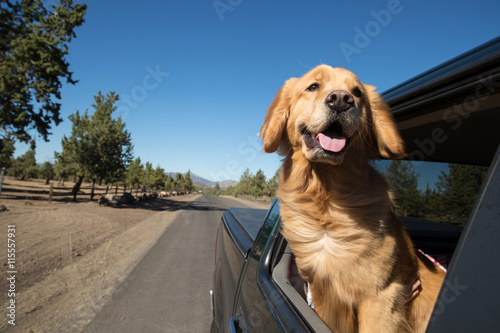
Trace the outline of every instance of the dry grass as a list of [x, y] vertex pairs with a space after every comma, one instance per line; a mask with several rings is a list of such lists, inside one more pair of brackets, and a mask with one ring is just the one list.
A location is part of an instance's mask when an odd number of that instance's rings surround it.
[[[95, 202], [90, 201], [90, 184], [84, 184], [77, 202], [72, 202], [71, 190], [74, 183], [67, 182], [64, 186], [58, 186], [52, 203], [48, 202], [49, 186], [42, 180], [21, 181], [6, 177], [0, 201], [9, 210], [0, 212], [0, 253], [4, 272], [0, 278], [0, 305], [4, 310], [1, 315], [6, 315], [8, 283], [7, 278], [7, 225], [15, 225], [16, 257], [16, 326], [8, 325], [5, 319], [0, 324], [0, 331], [17, 332], [36, 332], [79, 331], [86, 325], [135, 266], [182, 209], [184, 202], [193, 200], [196, 195], [161, 198], [115, 208], [100, 206]], [[105, 193], [106, 186], [96, 187], [96, 194]]]

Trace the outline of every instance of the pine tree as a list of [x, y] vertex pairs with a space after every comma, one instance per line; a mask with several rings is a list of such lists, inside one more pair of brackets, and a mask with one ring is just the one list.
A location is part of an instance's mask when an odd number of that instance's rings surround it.
[[45, 180], [46, 181], [45, 184], [48, 185], [50, 181], [51, 180], [52, 180], [55, 174], [54, 168], [51, 162], [46, 161], [48, 162], [44, 162], [40, 169], [40, 172], [42, 176]]
[[129, 186], [138, 188], [140, 186], [142, 178], [143, 178], [144, 167], [139, 157], [138, 157], [128, 165], [126, 172], [126, 182]]
[[62, 165], [75, 171], [76, 181], [72, 191], [74, 202], [85, 176], [95, 181], [97, 180], [113, 183], [123, 178], [126, 168], [132, 157], [132, 148], [131, 137], [120, 117], [113, 119], [112, 114], [117, 108], [113, 105], [119, 98], [113, 91], [105, 97], [100, 92], [94, 97], [95, 103], [91, 105], [95, 108], [94, 114], [90, 117], [86, 111], [82, 116], [78, 110], [68, 118], [73, 122], [71, 137], [64, 136], [62, 140], [63, 152], [56, 155]]
[[24, 154], [20, 156], [13, 160], [12, 167], [10, 173], [22, 180], [25, 180], [31, 178], [36, 178], [38, 174], [38, 166], [36, 165], [35, 154], [35, 149], [36, 149], [34, 140], [30, 145], [30, 149]]
[[76, 197], [85, 176], [91, 172], [91, 167], [92, 163], [91, 158], [93, 148], [91, 144], [91, 140], [89, 132], [90, 124], [90, 119], [86, 111], [83, 115], [80, 115], [79, 111], [78, 111], [68, 117], [72, 123], [72, 132], [70, 137], [63, 136], [62, 143], [63, 152], [56, 154], [59, 163], [65, 168], [74, 171], [75, 183], [72, 192], [74, 201], [76, 201]]
[[403, 216], [420, 216], [421, 214], [420, 210], [421, 206], [420, 201], [420, 194], [418, 190], [418, 175], [409, 161], [393, 160], [386, 170], [385, 175], [391, 189], [394, 194], [397, 208], [397, 213]]
[[250, 195], [255, 196], [261, 196], [264, 194], [264, 190], [266, 185], [266, 178], [262, 170], [259, 169], [256, 174], [251, 180], [251, 184]]
[[180, 190], [184, 188], [184, 178], [182, 174], [180, 173], [176, 173], [174, 181], [174, 189], [176, 190]]
[[153, 187], [156, 189], [164, 188], [166, 179], [165, 172], [165, 170], [158, 165], [156, 169], [154, 170], [153, 175]]
[[108, 183], [114, 183], [120, 180], [124, 179], [126, 168], [132, 158], [132, 146], [130, 133], [125, 129], [125, 125], [122, 121], [120, 117], [113, 119], [112, 114], [117, 108], [113, 105], [120, 99], [113, 91], [105, 96], [99, 92], [95, 99], [95, 103], [91, 106], [96, 110], [91, 117], [91, 125], [89, 129], [89, 133], [92, 139], [93, 155], [93, 163], [91, 173], [100, 181], [104, 180]]
[[239, 181], [235, 188], [235, 195], [239, 195], [241, 194], [245, 195], [249, 195], [251, 190], [251, 180], [254, 176], [249, 172], [251, 171], [247, 168], [241, 176]]
[[449, 174], [443, 172], [438, 176], [439, 180], [436, 185], [442, 197], [442, 202], [444, 209], [448, 215], [448, 220], [457, 220], [464, 225], [471, 212], [480, 190], [487, 170], [485, 167], [468, 165], [454, 164], [449, 164]]
[[64, 181], [66, 181], [68, 176], [77, 174], [76, 173], [76, 169], [75, 169], [73, 164], [69, 163], [65, 160], [63, 158], [61, 153], [55, 152], [55, 161], [54, 168], [55, 174], [58, 179], [58, 183], [60, 186], [62, 182], [63, 186], [64, 186]]
[[194, 186], [191, 178], [190, 171], [189, 169], [187, 173], [184, 177], [184, 189], [187, 191], [194, 191]]
[[15, 145], [14, 137], [11, 135], [7, 135], [2, 139], [0, 139], [0, 169], [4, 167], [7, 168], [11, 167], [12, 161], [12, 157], [15, 151], [15, 148], [14, 143]]
[[170, 190], [169, 191], [174, 189], [175, 187], [174, 180], [171, 175], [168, 175], [167, 180], [166, 178], [165, 186], [166, 190]]
[[278, 169], [273, 177], [274, 178], [269, 179], [269, 180], [266, 184], [264, 194], [265, 195], [269, 197], [275, 197], [279, 184], [279, 177], [281, 169], [282, 168]]
[[62, 84], [59, 79], [65, 78], [68, 83], [76, 84], [69, 69], [69, 65], [65, 59], [70, 41], [75, 37], [74, 29], [83, 23], [86, 10], [86, 4], [73, 4], [73, 0], [60, 0], [59, 5], [46, 8], [41, 0], [28, 0], [18, 1], [2, 0], [0, 7], [0, 128], [3, 132], [12, 134], [25, 143], [32, 139], [27, 130], [33, 127], [46, 141], [53, 122], [56, 126], [61, 122], [60, 113], [61, 104], [56, 101], [61, 99], [60, 91]]
[[148, 189], [149, 189], [154, 186], [154, 170], [152, 164], [153, 163], [147, 162], [146, 161], [143, 174], [143, 178], [142, 182], [143, 184], [143, 188]]

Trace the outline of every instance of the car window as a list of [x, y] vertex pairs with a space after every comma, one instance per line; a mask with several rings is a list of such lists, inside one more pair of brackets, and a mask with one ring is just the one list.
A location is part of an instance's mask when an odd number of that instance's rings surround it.
[[375, 163], [376, 168], [385, 176], [394, 195], [396, 216], [423, 219], [430, 221], [465, 226], [480, 190], [487, 171], [487, 167], [471, 165], [430, 162], [421, 162], [397, 160], [387, 161], [383, 160]]
[[[396, 215], [408, 226], [420, 225], [423, 230], [427, 230], [424, 239], [419, 239], [418, 234], [413, 240], [417, 249], [422, 250], [439, 265], [443, 268], [447, 267], [451, 259], [462, 228], [466, 223], [475, 203], [487, 171], [486, 167], [469, 165], [429, 162], [420, 162], [397, 160], [383, 160], [374, 163], [379, 172], [386, 178], [394, 195]], [[273, 279], [287, 297], [299, 311], [310, 327], [319, 332], [328, 332], [328, 329], [307, 304], [307, 285], [298, 272], [292, 252], [283, 237], [278, 235], [271, 262], [271, 274]], [[268, 218], [275, 219], [279, 218], [279, 205], [275, 204], [269, 214]], [[431, 240], [427, 229], [431, 224], [435, 228], [432, 236], [436, 238]], [[435, 227], [436, 223], [429, 222], [438, 222], [442, 227]]]

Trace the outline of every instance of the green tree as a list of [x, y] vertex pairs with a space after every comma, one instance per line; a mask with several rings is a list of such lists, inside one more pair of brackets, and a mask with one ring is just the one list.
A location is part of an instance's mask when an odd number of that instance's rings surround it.
[[184, 187], [184, 178], [182, 174], [180, 173], [176, 173], [174, 181], [174, 189], [178, 190], [179, 189], [183, 189]]
[[415, 171], [410, 161], [393, 160], [386, 170], [385, 175], [390, 187], [394, 194], [397, 208], [397, 214], [404, 216], [417, 216], [421, 215], [420, 208], [421, 208], [420, 199], [420, 194], [418, 190], [418, 175]]
[[234, 195], [244, 195], [259, 196], [266, 195], [271, 192], [269, 185], [266, 180], [266, 178], [262, 170], [259, 169], [254, 176], [247, 168], [241, 176], [240, 180], [234, 189]]
[[64, 166], [65, 170], [72, 170], [75, 177], [75, 183], [72, 190], [73, 200], [76, 201], [76, 197], [85, 176], [95, 176], [91, 174], [92, 166], [92, 145], [89, 130], [91, 123], [90, 118], [86, 112], [81, 116], [78, 110], [75, 113], [69, 116], [69, 119], [72, 123], [72, 132], [70, 137], [63, 136], [62, 141], [62, 153], [56, 153], [60, 167]]
[[116, 108], [114, 104], [119, 98], [113, 91], [105, 97], [100, 92], [94, 97], [95, 103], [91, 105], [95, 108], [94, 114], [90, 117], [86, 111], [82, 116], [78, 111], [68, 117], [72, 122], [72, 132], [69, 138], [64, 136], [62, 140], [63, 152], [57, 155], [60, 163], [67, 168], [74, 170], [76, 181], [72, 191], [74, 201], [85, 177], [95, 180], [104, 181], [111, 183], [115, 182], [124, 177], [126, 168], [132, 157], [132, 146], [130, 134], [125, 128], [125, 124], [121, 121], [121, 117], [113, 120], [112, 115]]
[[264, 193], [266, 186], [266, 178], [262, 170], [259, 169], [255, 175], [251, 178], [251, 182], [250, 195], [255, 196], [262, 196]]
[[251, 171], [247, 168], [244, 172], [240, 177], [240, 179], [238, 183], [235, 187], [235, 195], [243, 194], [246, 195], [250, 195], [251, 191], [252, 184], [251, 184], [253, 176], [250, 172]]
[[166, 178], [165, 186], [166, 190], [173, 190], [175, 187], [174, 180], [171, 175], [168, 175], [167, 180]]
[[45, 180], [46, 181], [45, 184], [48, 185], [51, 179], [52, 180], [53, 179], [55, 174], [54, 167], [51, 162], [46, 161], [48, 162], [44, 162], [40, 169], [40, 173]]
[[279, 184], [279, 177], [281, 169], [282, 168], [278, 169], [273, 177], [267, 181], [264, 190], [264, 195], [270, 197], [274, 197], [278, 188]]
[[114, 105], [119, 98], [113, 91], [105, 96], [100, 93], [94, 97], [95, 103], [91, 106], [96, 110], [91, 117], [91, 122], [89, 132], [91, 138], [92, 152], [92, 157], [91, 174], [100, 181], [104, 180], [108, 183], [115, 183], [120, 180], [124, 180], [126, 168], [132, 159], [132, 153], [133, 147], [131, 141], [131, 137], [120, 117], [113, 119], [112, 115], [116, 108]]
[[191, 178], [190, 171], [190, 169], [184, 177], [184, 189], [188, 191], [194, 191], [194, 186]]
[[35, 145], [33, 141], [32, 141], [30, 149], [24, 154], [18, 157], [13, 161], [13, 165], [12, 169], [14, 176], [20, 178], [21, 180], [25, 180], [31, 178], [37, 178], [38, 172], [38, 167], [36, 163], [35, 156]]
[[421, 212], [423, 216], [428, 217], [441, 217], [443, 211], [442, 200], [441, 196], [435, 189], [431, 189], [427, 183], [426, 190], [421, 193]]
[[448, 220], [457, 220], [464, 225], [471, 212], [482, 185], [485, 176], [487, 171], [485, 167], [469, 165], [455, 164], [449, 164], [449, 169], [448, 174], [443, 172], [438, 176], [439, 180], [436, 184], [438, 191], [442, 197], [442, 202], [444, 209], [448, 215]]
[[[217, 193], [217, 195], [222, 194], [226, 195], [235, 196], [237, 195], [236, 191], [236, 187], [234, 186], [229, 186], [223, 190], [221, 191], [219, 185], [219, 193]], [[218, 185], [217, 183], [216, 187]]]
[[154, 170], [152, 164], [153, 163], [147, 162], [145, 164], [143, 175], [143, 181], [142, 179], [143, 187], [144, 189], [148, 189], [154, 186]]
[[66, 160], [64, 160], [61, 154], [62, 153], [55, 152], [55, 162], [54, 167], [55, 175], [58, 179], [58, 184], [64, 186], [64, 181], [66, 181], [68, 176], [76, 174], [76, 170], [73, 168], [74, 164], [68, 164]]
[[3, 167], [8, 168], [11, 166], [12, 162], [12, 158], [15, 151], [15, 148], [14, 143], [15, 143], [14, 139], [12, 135], [7, 135], [0, 139], [0, 169]]
[[165, 170], [158, 165], [156, 169], [154, 170], [153, 175], [153, 187], [156, 189], [161, 189], [165, 187], [166, 178], [165, 171]]
[[23, 141], [28, 142], [31, 138], [27, 131], [33, 127], [46, 141], [53, 121], [57, 126], [61, 121], [60, 114], [61, 104], [56, 101], [61, 99], [60, 91], [62, 84], [59, 79], [65, 78], [68, 84], [76, 84], [69, 69], [69, 65], [65, 58], [68, 53], [68, 45], [75, 36], [74, 29], [83, 23], [86, 10], [86, 4], [73, 4], [73, 0], [60, 0], [58, 5], [51, 8], [46, 8], [41, 0], [28, 0], [18, 1], [2, 0], [0, 6], [0, 128], [3, 132], [12, 134]]
[[129, 186], [138, 188], [140, 185], [143, 178], [144, 167], [139, 157], [138, 157], [128, 165], [126, 172], [126, 182]]

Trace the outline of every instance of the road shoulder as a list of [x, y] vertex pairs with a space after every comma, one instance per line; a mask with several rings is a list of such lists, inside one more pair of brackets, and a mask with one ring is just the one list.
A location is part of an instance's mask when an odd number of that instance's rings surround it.
[[[60, 269], [54, 270], [43, 280], [19, 292], [17, 296], [16, 321], [16, 326], [7, 326], [3, 321], [0, 331], [17, 332], [77, 332], [82, 330], [93, 318], [119, 288], [126, 288], [124, 281], [129, 274], [175, 219], [182, 210], [178, 208], [171, 211], [167, 210], [146, 214], [147, 218], [112, 237], [107, 238], [99, 247], [74, 260]], [[188, 202], [197, 199], [199, 195], [190, 195], [176, 200]], [[71, 235], [74, 242], [77, 235]]]

